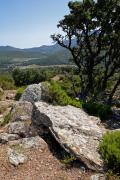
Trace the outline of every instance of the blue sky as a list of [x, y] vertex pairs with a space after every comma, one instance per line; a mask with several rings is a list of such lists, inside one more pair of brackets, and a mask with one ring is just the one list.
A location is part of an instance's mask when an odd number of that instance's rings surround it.
[[57, 31], [57, 30], [56, 26], [59, 20], [63, 18], [63, 16], [69, 12], [67, 5], [69, 1], [70, 0], [0, 0], [0, 45], [10, 45], [16, 47], [24, 48], [28, 47], [39, 46], [44, 44], [48, 44], [52, 43], [52, 40], [50, 39], [50, 35]]

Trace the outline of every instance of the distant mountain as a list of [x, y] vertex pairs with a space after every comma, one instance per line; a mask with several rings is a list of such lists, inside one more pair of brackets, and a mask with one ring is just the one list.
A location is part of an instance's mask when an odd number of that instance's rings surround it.
[[0, 71], [4, 69], [5, 70], [7, 70], [17, 66], [24, 66], [33, 65], [33, 64], [42, 66], [57, 65], [68, 64], [68, 62], [71, 57], [69, 51], [62, 47], [57, 44], [53, 44], [55, 45], [48, 46], [44, 45], [39, 47], [28, 48], [22, 49], [9, 46], [0, 46]]
[[10, 52], [13, 51], [11, 52], [16, 51], [21, 51], [21, 49], [10, 46], [0, 46], [0, 52]]

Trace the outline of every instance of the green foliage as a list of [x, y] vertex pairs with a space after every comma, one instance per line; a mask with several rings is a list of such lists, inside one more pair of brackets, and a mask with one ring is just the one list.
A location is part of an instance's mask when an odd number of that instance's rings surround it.
[[9, 112], [10, 113], [6, 114], [2, 123], [1, 126], [3, 126], [9, 123], [11, 119], [11, 113]]
[[71, 72], [70, 72], [66, 74], [68, 75], [67, 76], [63, 76], [63, 78], [60, 84], [61, 86], [66, 92], [70, 97], [75, 98], [78, 93], [79, 93], [80, 89], [80, 79], [79, 75], [76, 75]]
[[88, 101], [90, 102], [84, 103], [83, 108], [85, 108], [86, 111], [91, 115], [97, 116], [101, 118], [103, 120], [108, 118], [112, 113], [111, 107], [107, 105], [93, 102], [92, 101]]
[[62, 158], [61, 162], [66, 165], [71, 165], [76, 159], [76, 157], [70, 154], [66, 155], [64, 155], [63, 160]]
[[[113, 103], [112, 102], [113, 96], [117, 88], [120, 84], [120, 78], [119, 74], [120, 70], [120, 37], [119, 25], [120, 19], [120, 0], [103, 0], [99, 1], [91, 0], [85, 0], [83, 1], [70, 1], [68, 4], [69, 10], [69, 14], [65, 15], [63, 19], [59, 21], [57, 27], [62, 30], [62, 34], [54, 34], [50, 37], [54, 40], [53, 41], [66, 49], [70, 52], [72, 56], [72, 60], [79, 69], [79, 76], [81, 80], [80, 82], [81, 86], [81, 94], [84, 99], [88, 101], [94, 97], [96, 97], [100, 94], [106, 92], [108, 88], [111, 90], [109, 94], [106, 93], [106, 98], [109, 104]], [[111, 78], [116, 78], [114, 82], [111, 88]], [[116, 73], [119, 73], [118, 77], [116, 77]]]
[[105, 162], [105, 163], [109, 169], [113, 170], [113, 172], [115, 172], [120, 173], [120, 131], [118, 131], [114, 132], [105, 134], [101, 143], [100, 144], [100, 151], [103, 158]]
[[5, 73], [7, 74], [0, 74], [0, 87], [4, 90], [8, 90], [15, 89], [14, 81], [11, 75], [12, 74]]
[[54, 104], [55, 105], [59, 105], [64, 106], [69, 104], [70, 105], [76, 106], [77, 107], [82, 108], [82, 103], [79, 101], [75, 99], [73, 99], [69, 96], [67, 94], [62, 88], [59, 83], [52, 81], [51, 81], [49, 89], [49, 96], [50, 102]]
[[47, 68], [46, 69], [42, 68], [44, 69], [40, 68], [42, 69], [14, 69], [12, 75], [15, 82], [16, 86], [23, 86], [36, 83], [39, 83], [43, 81], [50, 80], [51, 76], [52, 78], [54, 74], [54, 72]]
[[26, 88], [26, 86], [18, 88], [15, 98], [15, 100], [17, 100], [18, 101]]
[[4, 93], [0, 91], [0, 101]]

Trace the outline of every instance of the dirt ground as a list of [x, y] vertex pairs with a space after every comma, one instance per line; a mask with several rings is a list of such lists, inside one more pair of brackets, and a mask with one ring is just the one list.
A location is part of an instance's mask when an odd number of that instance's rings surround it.
[[8, 146], [6, 145], [1, 145], [0, 148], [0, 180], [45, 180], [89, 180], [90, 178], [90, 173], [88, 172], [82, 172], [80, 169], [79, 164], [78, 167], [65, 167], [67, 166], [63, 164], [50, 152], [49, 148], [47, 148], [43, 151], [42, 152], [40, 148], [36, 149], [27, 150], [25, 153], [26, 156], [27, 154], [28, 159], [26, 163], [18, 166], [19, 167], [15, 167], [9, 163], [7, 154], [7, 150]]

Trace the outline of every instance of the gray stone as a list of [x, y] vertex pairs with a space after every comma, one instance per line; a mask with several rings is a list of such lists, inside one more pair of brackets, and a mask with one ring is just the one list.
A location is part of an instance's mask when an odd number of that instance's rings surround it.
[[16, 102], [16, 103], [13, 107], [11, 113], [11, 120], [12, 122], [17, 121], [27, 121], [31, 120], [32, 110], [33, 110], [33, 106], [30, 102], [22, 101], [18, 101], [20, 102]]
[[20, 101], [27, 101], [33, 103], [41, 100], [41, 84], [32, 84], [34, 85], [29, 85], [26, 89], [22, 95], [20, 99]]
[[20, 146], [21, 146], [26, 149], [36, 148], [37, 147], [41, 148], [41, 150], [45, 149], [47, 146], [46, 142], [41, 138], [38, 136], [35, 137], [25, 138], [24, 137], [21, 141]]
[[12, 141], [16, 140], [20, 138], [17, 134], [11, 134], [5, 133], [1, 133], [0, 136], [0, 143], [4, 144], [10, 141]]
[[78, 108], [76, 108], [72, 106], [63, 106], [65, 107], [57, 106], [53, 106], [48, 104], [44, 102], [38, 102], [34, 104], [33, 115], [33, 122], [36, 126], [38, 129], [42, 125], [46, 126], [51, 132], [52, 134], [55, 138], [61, 145], [64, 149], [68, 151], [73, 153], [76, 157], [84, 162], [87, 166], [89, 168], [93, 170], [102, 171], [103, 169], [103, 160], [102, 160], [98, 150], [99, 144], [99, 142], [106, 131], [105, 130], [102, 126], [98, 126], [99, 122], [101, 121], [97, 118], [89, 116], [82, 110]]
[[18, 122], [14, 122], [9, 124], [8, 129], [8, 133], [13, 134], [17, 134], [21, 137], [26, 137], [28, 134], [29, 130], [26, 124], [25, 126], [25, 123], [20, 121], [19, 121]]
[[90, 179], [91, 180], [106, 180], [107, 179], [105, 175], [103, 174], [95, 174], [91, 176]]
[[8, 150], [8, 157], [9, 161], [12, 165], [17, 166], [20, 164], [22, 164], [26, 162], [27, 161], [27, 157], [26, 156], [22, 154], [17, 152], [17, 151], [10, 148]]
[[42, 82], [42, 83], [30, 85], [28, 86], [22, 95], [20, 99], [20, 101], [27, 101], [32, 103], [40, 101], [44, 100], [42, 101], [48, 101], [49, 97], [49, 84], [44, 82]]

